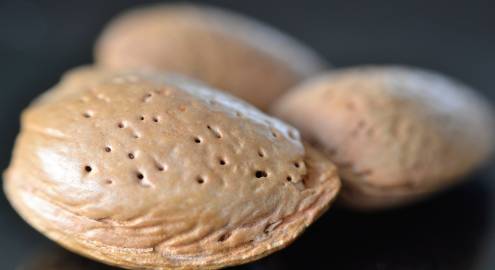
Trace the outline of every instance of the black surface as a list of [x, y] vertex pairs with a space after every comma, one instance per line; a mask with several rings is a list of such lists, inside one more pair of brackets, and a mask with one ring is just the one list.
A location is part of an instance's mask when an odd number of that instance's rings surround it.
[[[400, 63], [435, 69], [458, 78], [475, 87], [493, 102], [495, 98], [494, 83], [495, 71], [495, 5], [488, 1], [335, 1], [231, 1], [203, 1], [236, 10], [258, 18], [294, 35], [319, 51], [337, 67], [368, 63]], [[241, 269], [372, 269], [380, 270], [437, 269], [495, 269], [495, 217], [492, 213], [495, 205], [495, 162], [491, 161], [486, 168], [471, 176], [468, 182], [420, 204], [398, 210], [372, 214], [356, 213], [340, 209], [333, 209], [324, 216], [290, 247], [259, 262], [241, 267]], [[0, 139], [0, 167], [2, 171], [8, 164], [11, 148], [18, 130], [18, 115], [32, 98], [56, 83], [62, 72], [71, 67], [91, 62], [92, 45], [103, 24], [121, 10], [146, 1], [0, 1], [0, 119], [2, 129]], [[76, 265], [83, 269], [109, 269], [64, 251], [32, 229], [18, 217], [1, 194], [0, 199], [0, 269], [75, 269]]]

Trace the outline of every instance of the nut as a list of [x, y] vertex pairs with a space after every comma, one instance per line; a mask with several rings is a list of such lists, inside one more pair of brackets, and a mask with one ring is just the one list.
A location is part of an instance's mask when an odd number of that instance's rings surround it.
[[5, 175], [4, 188], [10, 202], [26, 221], [50, 238], [71, 250], [106, 263], [127, 268], [150, 269], [167, 269], [216, 268], [248, 262], [267, 255], [289, 244], [324, 211], [335, 197], [340, 185], [335, 166], [302, 142], [297, 131], [280, 121], [265, 115], [253, 107], [237, 99], [182, 77], [159, 75], [149, 72], [108, 74], [82, 68], [65, 77], [70, 82], [62, 82], [25, 111], [22, 118], [22, 130], [16, 143], [12, 161]]
[[161, 4], [128, 11], [111, 22], [101, 35], [95, 48], [95, 59], [101, 66], [115, 70], [125, 70], [137, 68], [153, 69], [184, 74], [201, 80], [211, 85], [240, 97], [265, 110], [273, 100], [299, 81], [321, 70], [324, 65], [318, 56], [313, 51], [286, 35], [253, 19], [224, 10], [209, 7], [183, 4]]
[[417, 200], [453, 184], [482, 163], [489, 155], [494, 143], [494, 133], [492, 113], [488, 105], [470, 88], [444, 76], [433, 72], [405, 67], [370, 67], [351, 68], [333, 72], [311, 80], [298, 87], [280, 99], [273, 109], [275, 114], [300, 129], [304, 136], [326, 151], [328, 156], [337, 164], [343, 183], [342, 199], [347, 205], [362, 209], [376, 209], [392, 207]]

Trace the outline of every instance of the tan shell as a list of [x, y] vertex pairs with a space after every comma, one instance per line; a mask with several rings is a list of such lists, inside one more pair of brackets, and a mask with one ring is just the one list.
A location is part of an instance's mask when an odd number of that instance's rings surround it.
[[[64, 97], [74, 94], [81, 91], [86, 91], [97, 85], [107, 77], [114, 75], [118, 78], [113, 80], [124, 82], [124, 78], [122, 76], [118, 76], [111, 71], [94, 66], [81, 66], [66, 72], [61, 78], [60, 82], [37, 98], [33, 101], [33, 105], [43, 104], [50, 102], [57, 102], [64, 99]], [[126, 80], [133, 79], [132, 75], [126, 76]]]
[[[103, 262], [127, 268], [152, 269], [168, 269], [216, 268], [251, 261], [285, 247], [325, 210], [336, 195], [340, 185], [335, 167], [319, 154], [302, 143], [296, 130], [243, 102], [194, 82], [177, 76], [161, 76], [149, 73], [128, 73], [117, 75], [103, 75], [93, 70], [83, 69], [70, 73], [62, 83], [24, 112], [22, 119], [22, 130], [17, 140], [11, 165], [5, 174], [4, 188], [10, 201], [25, 220], [50, 238], [70, 249]], [[89, 79], [87, 83], [77, 80], [79, 76]], [[81, 89], [67, 90], [70, 85]]]
[[302, 79], [322, 69], [323, 63], [313, 51], [280, 32], [252, 19], [224, 10], [210, 7], [180, 4], [161, 4], [128, 11], [110, 23], [97, 42], [95, 49], [95, 60], [104, 67], [112, 69], [147, 68], [175, 72], [197, 78], [211, 85], [240, 97], [265, 110], [273, 100]]
[[366, 209], [385, 208], [407, 203], [450, 185], [471, 171], [486, 159], [493, 147], [494, 139], [493, 119], [489, 107], [472, 89], [437, 73], [406, 67], [375, 67], [371, 66], [346, 69], [330, 73], [309, 81], [281, 98], [274, 108], [274, 113], [300, 129], [303, 134], [326, 150], [329, 157], [338, 165], [343, 184], [342, 198], [344, 202], [353, 207]]

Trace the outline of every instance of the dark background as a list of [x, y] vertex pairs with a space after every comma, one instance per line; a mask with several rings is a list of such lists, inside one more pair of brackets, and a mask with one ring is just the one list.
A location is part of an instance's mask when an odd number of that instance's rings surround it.
[[[258, 0], [240, 1], [203, 1], [203, 2], [226, 7], [260, 19], [293, 35], [317, 50], [337, 67], [360, 64], [401, 63], [434, 69], [455, 77], [475, 87], [494, 103], [495, 97], [494, 85], [495, 69], [495, 4], [491, 1], [357, 1], [343, 0], [299, 1], [295, 2]], [[244, 266], [240, 269], [374, 269], [379, 270], [454, 269], [495, 269], [495, 218], [493, 209], [495, 205], [495, 162], [491, 161], [484, 169], [469, 177], [470, 181], [422, 203], [398, 210], [372, 214], [364, 214], [333, 208], [290, 247], [257, 263]], [[103, 25], [114, 15], [123, 9], [150, 1], [0, 1], [0, 156], [0, 170], [8, 165], [11, 150], [18, 128], [19, 113], [31, 99], [57, 82], [63, 72], [71, 67], [92, 62], [92, 45]], [[4, 197], [0, 194], [0, 269], [89, 269], [104, 269], [104, 267], [59, 249], [21, 220], [10, 207]]]

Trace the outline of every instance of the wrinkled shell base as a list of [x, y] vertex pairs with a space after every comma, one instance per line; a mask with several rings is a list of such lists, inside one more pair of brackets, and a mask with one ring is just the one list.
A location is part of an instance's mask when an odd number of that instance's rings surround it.
[[4, 188], [10, 202], [26, 221], [50, 238], [71, 250], [106, 263], [132, 269], [211, 269], [248, 262], [269, 254], [289, 244], [326, 209], [338, 192], [340, 185], [335, 167], [318, 153], [302, 143], [296, 130], [275, 119], [266, 116], [246, 103], [181, 77], [139, 73], [112, 75], [93, 69], [81, 69], [70, 74], [55, 88], [40, 98], [23, 114], [21, 132], [16, 143], [11, 165], [5, 174]]
[[281, 98], [274, 107], [274, 114], [295, 126], [318, 148], [326, 151], [327, 156], [339, 166], [339, 173], [344, 182], [341, 198], [346, 205], [361, 209], [379, 209], [397, 206], [416, 201], [455, 183], [486, 160], [493, 148], [494, 140], [494, 122], [491, 107], [470, 88], [434, 72], [404, 67], [370, 67], [351, 68], [328, 73], [305, 83]]

